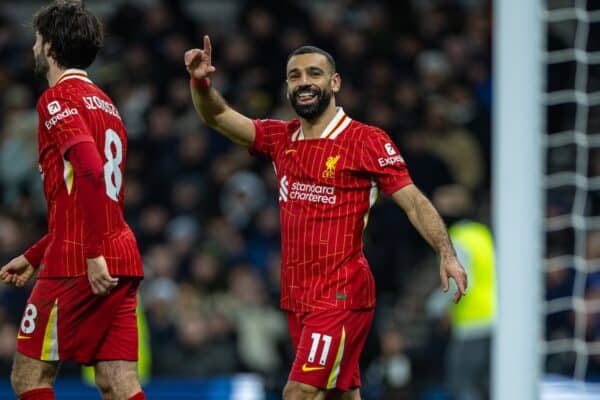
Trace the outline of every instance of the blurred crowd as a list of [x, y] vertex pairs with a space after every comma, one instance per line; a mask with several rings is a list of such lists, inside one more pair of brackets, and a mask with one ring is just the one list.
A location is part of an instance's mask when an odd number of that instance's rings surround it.
[[[470, 198], [470, 209], [446, 214], [448, 224], [465, 217], [489, 221], [491, 69], [491, 2], [482, 0], [362, 1], [235, 1], [235, 17], [225, 24], [206, 13], [188, 13], [186, 1], [155, 1], [142, 7], [133, 1], [102, 8], [107, 35], [103, 53], [89, 71], [91, 78], [113, 98], [130, 132], [125, 191], [126, 218], [136, 234], [147, 274], [141, 290], [141, 301], [148, 322], [152, 352], [152, 373], [157, 376], [211, 376], [251, 370], [264, 376], [268, 387], [277, 392], [284, 382], [293, 355], [284, 314], [278, 308], [280, 255], [277, 186], [270, 162], [253, 157], [201, 123], [193, 110], [183, 58], [184, 50], [201, 45], [202, 35], [209, 33], [213, 44], [214, 84], [234, 108], [251, 117], [289, 119], [293, 115], [285, 96], [284, 70], [287, 54], [303, 44], [313, 44], [332, 52], [343, 81], [337, 101], [352, 118], [381, 127], [395, 140], [406, 160], [414, 182], [437, 204], [444, 204], [444, 187], [457, 184]], [[437, 258], [390, 199], [381, 198], [374, 208], [365, 235], [366, 252], [378, 285], [378, 306], [373, 330], [362, 359], [366, 399], [444, 398], [444, 353], [452, 326], [445, 314], [429, 314], [426, 299], [439, 288]], [[41, 237], [45, 230], [45, 209], [37, 163], [35, 103], [46, 83], [33, 77], [32, 32], [23, 34], [23, 22], [0, 14], [0, 262], [4, 263]], [[15, 345], [17, 326], [29, 291], [0, 286], [0, 372], [6, 377]]]

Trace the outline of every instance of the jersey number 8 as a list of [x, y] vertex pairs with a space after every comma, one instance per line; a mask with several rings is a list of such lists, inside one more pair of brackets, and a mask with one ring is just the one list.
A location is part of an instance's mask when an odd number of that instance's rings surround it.
[[[111, 200], [118, 202], [118, 197], [122, 184], [122, 173], [120, 169], [120, 165], [123, 160], [123, 152], [121, 139], [115, 131], [111, 129], [107, 129], [106, 134], [104, 150], [104, 154], [107, 160], [104, 166], [104, 175], [107, 195]], [[113, 154], [113, 146], [115, 150]]]

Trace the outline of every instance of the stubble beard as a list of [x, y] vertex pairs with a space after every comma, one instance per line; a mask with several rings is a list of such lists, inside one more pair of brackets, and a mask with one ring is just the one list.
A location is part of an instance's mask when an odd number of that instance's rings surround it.
[[46, 80], [49, 69], [49, 65], [48, 61], [44, 55], [40, 52], [41, 53], [35, 54], [34, 60], [35, 62], [34, 71], [35, 75]]

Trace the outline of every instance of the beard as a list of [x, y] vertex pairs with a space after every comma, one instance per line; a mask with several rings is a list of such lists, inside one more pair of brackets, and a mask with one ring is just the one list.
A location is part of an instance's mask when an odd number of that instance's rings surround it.
[[[298, 87], [292, 94], [288, 94], [288, 98], [297, 115], [307, 120], [313, 120], [319, 117], [325, 110], [330, 102], [332, 95], [332, 91], [326, 87], [324, 90], [315, 86], [306, 86]], [[298, 96], [301, 91], [305, 91], [310, 90], [317, 97], [317, 101], [311, 104], [300, 104], [298, 101]]]
[[47, 74], [49, 70], [49, 66], [48, 61], [44, 55], [40, 52], [41, 53], [35, 54], [34, 61], [35, 61], [34, 72], [38, 77], [45, 79], [47, 78]]

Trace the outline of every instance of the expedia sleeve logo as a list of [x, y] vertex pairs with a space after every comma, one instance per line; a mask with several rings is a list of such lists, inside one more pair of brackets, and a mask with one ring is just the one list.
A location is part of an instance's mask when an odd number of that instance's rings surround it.
[[61, 120], [69, 117], [78, 114], [78, 110], [74, 108], [69, 108], [71, 109], [66, 109], [61, 112], [57, 113], [44, 123], [45, 126], [47, 130], [49, 130]]
[[396, 151], [394, 149], [392, 144], [390, 143], [386, 143], [384, 146], [386, 151], [388, 155], [392, 156], [396, 154]]
[[378, 162], [380, 167], [384, 167], [396, 164], [397, 163], [404, 163], [404, 160], [401, 155], [397, 154], [397, 152], [391, 143], [385, 143], [384, 147], [387, 153], [388, 157], [382, 157], [378, 158]]
[[47, 109], [51, 116], [57, 113], [61, 110], [61, 107], [59, 102], [55, 100], [49, 103], [48, 102]]

